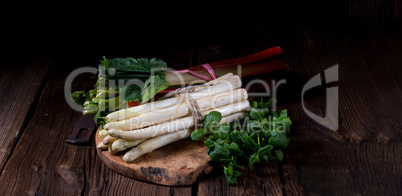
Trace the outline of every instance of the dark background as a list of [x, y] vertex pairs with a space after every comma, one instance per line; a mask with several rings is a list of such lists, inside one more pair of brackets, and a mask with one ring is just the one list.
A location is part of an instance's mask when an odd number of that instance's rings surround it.
[[28, 56], [64, 57], [68, 56], [72, 58], [94, 56], [138, 56], [137, 51], [150, 49], [154, 50], [164, 50], [174, 47], [189, 47], [189, 45], [204, 48], [208, 47], [208, 41], [219, 40], [230, 42], [240, 42], [247, 47], [252, 47], [261, 36], [265, 38], [264, 42], [268, 45], [282, 45], [285, 40], [294, 38], [295, 34], [301, 34], [297, 30], [303, 31], [313, 38], [326, 38], [330, 36], [366, 36], [370, 37], [400, 33], [400, 25], [402, 14], [402, 4], [396, 0], [385, 1], [375, 0], [306, 1], [289, 1], [284, 1], [249, 3], [233, 3], [222, 6], [216, 4], [198, 3], [181, 5], [161, 5], [157, 7], [150, 5], [138, 5], [134, 6], [120, 5], [109, 5], [83, 6], [69, 5], [46, 7], [22, 7], [4, 6], [4, 10], [12, 9], [2, 17], [2, 28], [1, 45], [4, 50], [3, 55], [22, 58]]

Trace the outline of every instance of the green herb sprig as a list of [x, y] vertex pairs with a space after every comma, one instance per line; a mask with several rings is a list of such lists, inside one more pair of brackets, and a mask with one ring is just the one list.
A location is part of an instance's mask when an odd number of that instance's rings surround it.
[[280, 111], [279, 114], [269, 109], [272, 105], [272, 99], [266, 102], [262, 100], [260, 102], [254, 101], [250, 102], [251, 108], [250, 112], [246, 113], [243, 121], [239, 122], [219, 124], [222, 118], [221, 113], [213, 111], [205, 116], [202, 127], [192, 132], [191, 136], [192, 140], [199, 140], [207, 136], [204, 142], [208, 149], [208, 154], [213, 161], [223, 164], [223, 172], [227, 179], [229, 185], [235, 185], [239, 176], [243, 173], [239, 172], [246, 164], [251, 170], [258, 163], [265, 161], [283, 161], [283, 154], [282, 150], [288, 147], [290, 139], [287, 137], [292, 123], [290, 119], [287, 115], [287, 110]]

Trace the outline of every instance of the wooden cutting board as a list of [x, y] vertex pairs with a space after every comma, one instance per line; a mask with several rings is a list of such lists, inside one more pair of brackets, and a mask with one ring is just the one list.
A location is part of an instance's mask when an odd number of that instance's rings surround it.
[[[210, 173], [213, 169], [210, 163], [211, 159], [207, 153], [207, 148], [202, 141], [192, 141], [190, 138], [185, 140], [182, 140], [156, 150], [151, 153], [142, 156], [131, 163], [127, 163], [122, 160], [124, 153], [113, 154], [106, 150], [97, 149], [97, 152], [102, 161], [111, 169], [125, 176], [136, 179], [163, 185], [174, 186], [183, 186], [190, 185], [195, 182], [198, 176], [202, 173]], [[98, 135], [100, 129], [98, 129], [95, 137], [96, 145], [102, 142]]]

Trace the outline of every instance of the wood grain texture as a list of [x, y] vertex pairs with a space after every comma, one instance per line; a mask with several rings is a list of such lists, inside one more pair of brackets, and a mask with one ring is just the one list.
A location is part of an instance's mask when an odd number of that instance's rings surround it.
[[14, 60], [15, 61], [5, 61], [1, 62], [0, 83], [0, 110], [0, 172], [7, 161], [20, 137], [28, 121], [32, 114], [28, 113], [36, 107], [36, 104], [40, 90], [44, 84], [50, 65], [50, 61], [46, 60], [34, 60], [26, 62]]
[[234, 186], [228, 186], [227, 180], [225, 176], [222, 171], [222, 167], [218, 165], [215, 168], [214, 172], [208, 175], [204, 175], [200, 177], [198, 191], [198, 195], [202, 196], [211, 194], [218, 195], [283, 195], [282, 188], [283, 184], [281, 183], [280, 176], [277, 165], [278, 164], [270, 162], [271, 163], [265, 163], [259, 164], [252, 170], [245, 168], [240, 171], [243, 173], [238, 179], [238, 183]]
[[[65, 67], [60, 69], [51, 69], [49, 81], [44, 88], [39, 100], [38, 105], [34, 113], [18, 143], [9, 160], [5, 166], [0, 177], [1, 185], [0, 191], [2, 195], [12, 193], [16, 195], [25, 194], [33, 195], [36, 194], [55, 194], [62, 192], [69, 194], [77, 194], [83, 192], [85, 185], [85, 177], [84, 173], [85, 163], [83, 159], [89, 151], [87, 146], [80, 148], [77, 146], [67, 145], [64, 141], [68, 136], [71, 130], [71, 121], [77, 121], [81, 114], [72, 110], [64, 100], [64, 82], [66, 77], [73, 67], [67, 68]], [[84, 84], [86, 77], [77, 78]]]
[[[207, 153], [208, 148], [204, 144], [202, 141], [197, 142], [186, 139], [168, 145], [144, 155], [130, 163], [124, 162], [122, 159], [124, 153], [113, 154], [106, 150], [97, 150], [99, 156], [106, 165], [113, 170], [125, 176], [144, 181], [169, 186], [188, 186], [193, 184], [197, 179], [199, 175], [207, 170], [211, 170], [210, 159]], [[95, 135], [96, 147], [102, 140], [98, 137], [99, 128]]]
[[[209, 21], [188, 23], [184, 25], [170, 26], [170, 22], [162, 28], [153, 24], [152, 32], [148, 35], [145, 27], [140, 34], [130, 31], [127, 38], [121, 35], [103, 40], [94, 46], [78, 39], [74, 42], [50, 40], [52, 58], [50, 77], [43, 91], [36, 82], [46, 77], [41, 70], [46, 61], [15, 62], [14, 57], [26, 58], [24, 54], [41, 53], [36, 50], [36, 45], [42, 45], [43, 39], [28, 43], [26, 47], [13, 43], [13, 51], [19, 51], [12, 56], [3, 55], [14, 62], [0, 72], [1, 142], [14, 141], [16, 132], [10, 133], [3, 130], [17, 130], [21, 136], [14, 148], [6, 151], [10, 156], [0, 175], [0, 194], [58, 195], [69, 194], [100, 195], [230, 195], [252, 194], [257, 195], [401, 195], [402, 126], [400, 122], [402, 89], [402, 30], [401, 26], [402, 4], [399, 0], [386, 1], [366, 0], [349, 0], [345, 1], [295, 1], [277, 2], [268, 7], [264, 6], [259, 10], [254, 6], [252, 11], [262, 15], [246, 21], [237, 20], [230, 24], [224, 19], [218, 19], [211, 25]], [[170, 66], [180, 69], [207, 62], [245, 55], [278, 45], [284, 50], [281, 57], [291, 68], [289, 73], [281, 76], [287, 83], [278, 89], [278, 107], [287, 109], [292, 122], [290, 147], [283, 151], [285, 159], [282, 163], [268, 163], [244, 174], [235, 187], [227, 186], [225, 177], [219, 168], [209, 175], [203, 175], [190, 187], [167, 187], [136, 180], [119, 174], [108, 168], [97, 154], [94, 139], [91, 145], [76, 147], [63, 143], [80, 115], [65, 104], [63, 90], [65, 78], [74, 68], [85, 66], [96, 66], [103, 55], [109, 58], [118, 57], [157, 57], [166, 60]], [[313, 77], [335, 64], [339, 64], [339, 81], [330, 85], [339, 87], [339, 131], [333, 132], [308, 118], [301, 105], [301, 91], [304, 84]], [[325, 116], [326, 86], [306, 92], [305, 107], [319, 116]], [[76, 78], [73, 90], [90, 89], [96, 80], [96, 75]], [[28, 72], [35, 73], [32, 78], [25, 78]], [[25, 104], [25, 100], [37, 100], [29, 103]], [[265, 76], [258, 77], [268, 81]]]
[[[64, 66], [70, 62], [64, 62], [56, 61], [55, 65], [61, 69], [52, 69], [49, 81], [44, 89], [39, 101], [38, 106], [24, 132], [2, 172], [0, 178], [0, 195], [12, 194], [17, 195], [25, 194], [32, 195], [57, 195], [61, 193], [70, 195], [83, 194], [125, 194], [130, 195], [134, 194], [157, 195], [170, 195], [174, 192], [174, 188], [159, 186], [125, 177], [113, 171], [103, 164], [99, 158], [96, 151], [95, 140], [90, 146], [75, 146], [65, 143], [64, 140], [68, 138], [72, 130], [74, 123], [77, 122], [81, 114], [72, 110], [64, 100], [64, 82], [66, 77], [75, 68]], [[96, 75], [84, 75], [78, 76], [75, 81], [77, 85], [73, 85], [73, 89], [90, 89], [96, 80]], [[178, 187], [177, 193], [184, 192], [182, 193], [191, 192], [191, 187]], [[75, 66], [82, 66], [82, 64], [78, 64]]]
[[357, 145], [346, 145], [333, 141], [329, 141], [318, 132], [314, 131], [303, 125], [300, 125], [293, 129], [295, 134], [291, 137], [292, 143], [287, 151], [284, 153], [285, 159], [282, 166], [286, 195], [313, 194], [328, 194], [357, 195], [361, 194], [368, 195], [376, 195], [386, 193], [399, 195], [401, 193], [400, 180], [401, 173], [400, 158], [400, 149], [396, 150], [400, 144], [399, 142], [379, 143], [374, 140], [366, 141], [362, 142]]

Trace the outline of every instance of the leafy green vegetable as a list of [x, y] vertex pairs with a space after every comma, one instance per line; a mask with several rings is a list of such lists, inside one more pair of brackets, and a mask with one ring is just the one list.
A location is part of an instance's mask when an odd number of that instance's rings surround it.
[[82, 106], [88, 98], [87, 97], [87, 93], [86, 95], [85, 91], [77, 91], [72, 94], [71, 95], [71, 99], [77, 104]]
[[205, 118], [204, 123], [204, 127], [206, 127], [210, 129], [217, 126], [221, 120], [222, 118], [222, 117], [221, 113], [216, 111], [211, 111], [213, 112], [208, 113]]
[[136, 101], [137, 101], [141, 102], [142, 98], [141, 99], [142, 88], [136, 85], [129, 85], [129, 86], [121, 88], [121, 92], [120, 92], [122, 96], [121, 97], [123, 102]]
[[84, 106], [84, 115], [96, 114], [94, 119], [97, 124], [105, 124], [107, 114], [116, 110], [127, 107], [125, 103], [132, 101], [138, 101], [142, 103], [146, 102], [159, 92], [164, 90], [170, 86], [165, 81], [167, 65], [163, 60], [152, 58], [153, 59], [141, 58], [137, 59], [133, 58], [121, 58], [107, 59], [104, 57], [100, 64], [98, 69], [99, 71], [98, 79], [94, 88], [86, 93], [83, 91], [77, 91], [71, 94], [71, 99], [79, 105]]
[[192, 140], [199, 140], [209, 133], [210, 132], [205, 131], [205, 129], [203, 128], [199, 128], [201, 129], [198, 129], [192, 132], [191, 135]]
[[150, 99], [156, 95], [157, 93], [162, 91], [169, 87], [169, 86], [165, 81], [165, 76], [163, 75], [153, 75], [155, 76], [150, 76], [150, 77], [145, 83], [144, 90], [143, 88], [142, 95], [142, 100], [148, 101]]
[[230, 161], [230, 150], [224, 147], [220, 144], [219, 143], [215, 143], [214, 146], [214, 150], [213, 150], [209, 153], [210, 157], [213, 161], [220, 162], [228, 162], [229, 159]]
[[242, 176], [242, 173], [238, 171], [234, 170], [234, 168], [235, 162], [230, 162], [227, 167], [225, 166], [224, 165], [224, 170], [223, 170], [226, 177], [228, 181], [228, 184], [231, 185], [235, 185], [237, 181], [237, 179], [241, 174]]
[[278, 113], [268, 110], [272, 106], [273, 100], [265, 102], [250, 101], [252, 107], [250, 112], [246, 113], [243, 123], [239, 122], [218, 124], [223, 119], [219, 112], [213, 111], [206, 115], [203, 121], [203, 127], [192, 132], [191, 136], [192, 140], [199, 140], [208, 135], [204, 143], [208, 148], [208, 154], [212, 160], [223, 164], [223, 171], [228, 181], [228, 185], [235, 185], [238, 178], [242, 173], [236, 169], [244, 168], [238, 163], [246, 163], [251, 170], [258, 163], [269, 161], [283, 161], [283, 154], [282, 150], [286, 148], [289, 144], [288, 134], [292, 123], [287, 115], [287, 111], [283, 110]]

